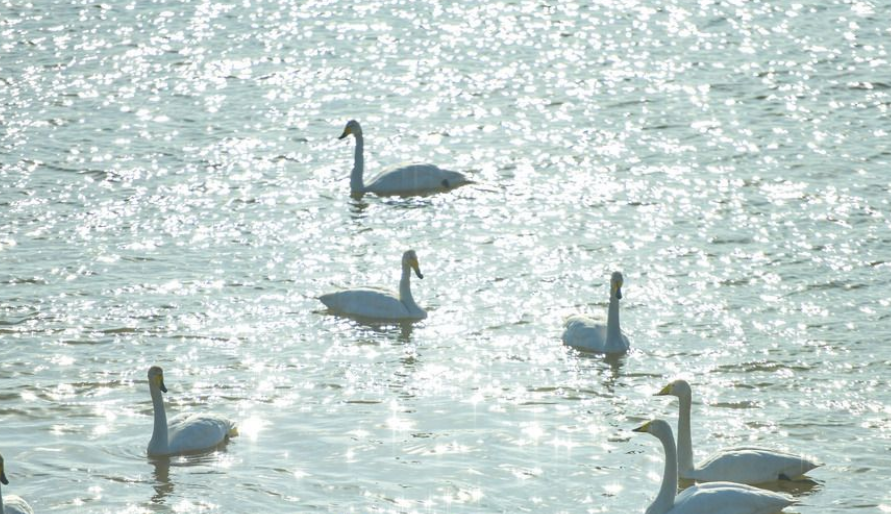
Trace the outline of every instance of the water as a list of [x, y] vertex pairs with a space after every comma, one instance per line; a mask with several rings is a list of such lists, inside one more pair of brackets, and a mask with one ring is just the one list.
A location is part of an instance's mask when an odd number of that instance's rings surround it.
[[[785, 486], [802, 501], [791, 513], [890, 511], [888, 461], [891, 433], [889, 278], [889, 107], [887, 5], [876, 2], [671, 2], [655, 8], [639, 2], [406, 2], [164, 1], [116, 3], [5, 0], [0, 6], [0, 323], [6, 493], [22, 494], [40, 512], [400, 512], [642, 512], [656, 494], [663, 458], [656, 439], [628, 431], [652, 416], [676, 420], [676, 402], [650, 396], [673, 378], [686, 377], [694, 387], [694, 449], [698, 456], [740, 442], [806, 452], [825, 462], [808, 483]], [[145, 458], [152, 413], [145, 376], [152, 363], [165, 367], [168, 412], [213, 411], [238, 420], [242, 434], [219, 452], [164, 462]], [[412, 199], [348, 198], [353, 142], [335, 139], [351, 117], [364, 124], [368, 173], [406, 162], [432, 162], [471, 174], [478, 184], [443, 195]], [[397, 285], [400, 254], [416, 249], [425, 279], [412, 282], [416, 300], [431, 316], [413, 326], [367, 326], [325, 314], [316, 296], [345, 286]], [[618, 362], [581, 356], [560, 344], [561, 322], [570, 313], [605, 313], [611, 271], [626, 274], [621, 320], [634, 350]]]

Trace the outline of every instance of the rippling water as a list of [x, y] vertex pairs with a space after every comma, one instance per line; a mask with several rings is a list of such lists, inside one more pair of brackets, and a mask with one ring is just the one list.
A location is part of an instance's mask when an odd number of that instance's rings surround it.
[[[863, 1], [807, 2], [606, 2], [196, 1], [94, 2], [0, 0], [0, 394], [3, 400], [2, 450], [11, 492], [26, 497], [38, 512], [146, 513], [151, 512], [641, 512], [656, 494], [663, 461], [657, 440], [628, 432], [643, 419], [676, 417], [676, 403], [650, 396], [673, 378], [686, 377], [694, 386], [694, 441], [698, 456], [737, 441], [806, 452], [827, 463], [808, 482], [784, 486], [802, 501], [790, 511], [804, 513], [891, 511], [888, 464], [891, 436], [889, 162], [888, 5]], [[211, 410], [239, 421], [242, 434], [220, 452], [153, 462], [144, 456], [151, 429], [151, 405], [144, 373], [152, 363], [166, 368], [168, 412]], [[348, 198], [353, 141], [335, 139], [351, 117], [364, 123], [368, 170], [425, 160], [471, 174], [478, 184], [438, 196], [406, 199]], [[415, 248], [426, 279], [413, 283], [415, 297], [431, 316], [414, 326], [369, 326], [327, 315], [314, 297], [341, 287], [375, 284], [396, 287], [400, 254]], [[634, 350], [618, 362], [582, 356], [560, 345], [561, 321], [568, 314], [605, 312], [612, 270], [627, 277], [621, 318]]]

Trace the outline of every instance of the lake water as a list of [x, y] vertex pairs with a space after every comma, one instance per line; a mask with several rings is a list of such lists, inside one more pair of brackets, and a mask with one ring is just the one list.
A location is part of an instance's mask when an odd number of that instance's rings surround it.
[[[789, 513], [891, 512], [891, 314], [889, 6], [881, 2], [617, 2], [194, 1], [93, 2], [0, 0], [0, 392], [8, 494], [21, 494], [40, 512], [141, 513], [269, 512], [394, 513], [623, 513], [644, 511], [658, 489], [663, 459], [656, 439], [629, 431], [653, 416], [675, 422], [677, 402], [651, 396], [673, 378], [688, 378], [694, 389], [693, 433], [696, 456], [740, 442], [804, 452], [824, 462], [808, 482], [779, 486], [801, 500]], [[144, 456], [153, 423], [145, 371], [154, 363], [165, 368], [168, 413], [213, 411], [238, 421], [241, 435], [219, 452], [158, 462]], [[348, 196], [354, 141], [336, 139], [353, 117], [363, 123], [368, 174], [407, 162], [431, 162], [470, 174], [477, 183], [446, 194], [410, 199]], [[327, 314], [315, 297], [343, 287], [398, 284], [400, 254], [415, 248], [425, 279], [413, 281], [414, 296], [430, 318], [410, 326], [369, 326]], [[561, 345], [562, 320], [568, 315], [605, 313], [613, 270], [625, 273], [621, 321], [634, 349], [619, 361], [581, 355]]]

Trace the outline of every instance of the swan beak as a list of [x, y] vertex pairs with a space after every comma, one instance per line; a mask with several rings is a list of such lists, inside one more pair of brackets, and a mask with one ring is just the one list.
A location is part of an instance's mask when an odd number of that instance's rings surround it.
[[1, 466], [0, 469], [0, 483], [2, 483], [4, 485], [8, 485], [8, 481], [5, 474], [5, 473]]
[[167, 393], [167, 389], [164, 384], [163, 379], [163, 375], [158, 375], [157, 379], [159, 388], [162, 392]]
[[410, 264], [416, 275], [419, 279], [423, 279], [424, 278], [422, 273], [420, 272], [419, 265], [418, 261], [415, 259], [413, 259]]
[[348, 125], [344, 130], [342, 134], [338, 139], [343, 139], [347, 137], [348, 135], [352, 134], [352, 131], [350, 127]]
[[616, 298], [620, 300], [621, 300], [623, 296], [621, 290], [621, 286], [617, 286], [616, 289]]
[[632, 430], [634, 432], [648, 432], [651, 424], [651, 422], [647, 422], [642, 425]]
[[664, 387], [657, 393], [653, 396], [662, 396], [671, 395], [672, 386], [673, 385], [669, 384]]

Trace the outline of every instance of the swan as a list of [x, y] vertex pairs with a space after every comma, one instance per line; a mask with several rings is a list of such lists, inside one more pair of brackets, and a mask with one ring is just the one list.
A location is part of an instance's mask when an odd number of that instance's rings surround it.
[[357, 197], [369, 192], [374, 193], [379, 196], [388, 196], [392, 195], [405, 196], [419, 195], [447, 191], [469, 183], [469, 179], [462, 173], [443, 169], [431, 164], [420, 164], [407, 166], [384, 172], [365, 186], [363, 178], [364, 170], [364, 158], [363, 154], [364, 142], [361, 126], [356, 120], [350, 120], [339, 139], [343, 139], [352, 134], [356, 138], [355, 160], [350, 179], [351, 196]]
[[666, 386], [655, 395], [660, 396], [675, 396], [679, 398], [678, 436], [677, 446], [679, 454], [679, 473], [682, 478], [703, 482], [726, 481], [748, 484], [756, 484], [780, 480], [790, 480], [796, 478], [821, 465], [814, 461], [799, 455], [756, 447], [739, 447], [722, 449], [694, 467], [691, 437], [691, 412], [692, 394], [690, 385], [685, 380], [676, 380]]
[[410, 285], [410, 277], [412, 268], [419, 279], [424, 279], [419, 269], [418, 259], [414, 250], [407, 250], [402, 257], [402, 275], [400, 283], [398, 296], [390, 291], [368, 288], [354, 289], [321, 295], [318, 299], [331, 310], [349, 316], [379, 320], [402, 321], [421, 320], [427, 318], [427, 313], [416, 304], [412, 296]]
[[677, 494], [678, 482], [678, 471], [677, 452], [671, 428], [667, 422], [657, 419], [648, 422], [632, 430], [636, 432], [649, 433], [659, 439], [662, 443], [665, 454], [665, 465], [661, 487], [655, 501], [646, 509], [645, 514], [768, 514], [778, 512], [794, 502], [789, 496], [756, 488], [751, 486], [728, 482], [716, 482], [692, 486]]
[[[33, 514], [33, 511], [29, 504], [22, 498], [16, 495], [11, 495], [3, 496], [0, 492], [0, 514]], [[5, 469], [3, 457], [0, 454], [0, 484], [8, 485], [8, 480], [5, 474]]]
[[614, 272], [611, 277], [611, 291], [608, 312], [607, 324], [605, 325], [585, 316], [570, 316], [565, 323], [565, 330], [562, 336], [562, 340], [564, 344], [583, 351], [612, 354], [619, 354], [626, 353], [630, 346], [629, 340], [621, 331], [619, 319], [619, 302], [622, 298], [621, 289], [624, 281], [622, 273]]
[[233, 422], [225, 418], [213, 415], [202, 415], [194, 414], [178, 416], [172, 420], [168, 427], [162, 394], [167, 392], [163, 378], [163, 370], [157, 366], [152, 366], [148, 371], [148, 377], [154, 412], [154, 424], [152, 436], [147, 449], [149, 456], [161, 456], [178, 455], [212, 449], [228, 440], [228, 438], [237, 435], [237, 429]]

